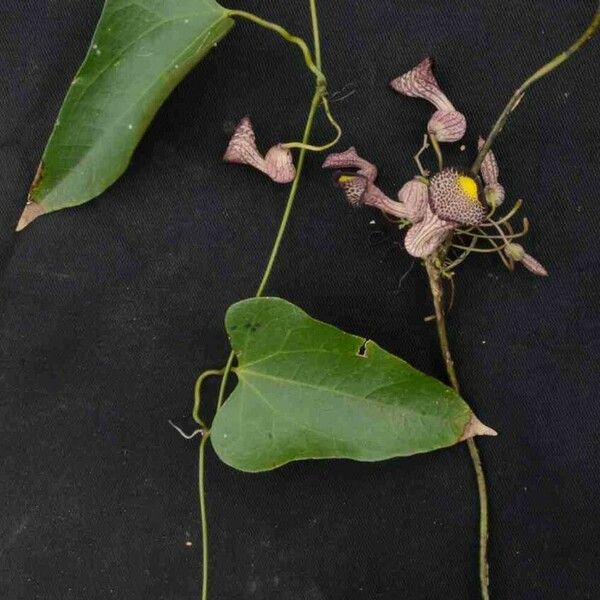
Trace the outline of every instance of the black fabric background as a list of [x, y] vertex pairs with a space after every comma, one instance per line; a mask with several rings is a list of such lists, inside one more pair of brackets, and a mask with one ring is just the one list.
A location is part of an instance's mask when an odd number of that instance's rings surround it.
[[[181, 599], [198, 597], [200, 552], [197, 498], [197, 442], [185, 442], [167, 423], [168, 418], [188, 427], [194, 378], [202, 370], [223, 365], [228, 350], [221, 320], [228, 305], [255, 292], [288, 192], [249, 169], [220, 163], [233, 123], [249, 112], [262, 147], [300, 136], [313, 88], [297, 52], [272, 34], [242, 22], [174, 92], [148, 131], [124, 177], [99, 198], [81, 208], [43, 217], [18, 236], [12, 233], [65, 91], [85, 52], [101, 8], [101, 0], [0, 1], [0, 500], [0, 598], [11, 600], [52, 599]], [[493, 256], [474, 257], [459, 270], [456, 303], [448, 321], [465, 398], [501, 436], [480, 442], [490, 484], [492, 597], [498, 599], [598, 598], [598, 441], [600, 358], [598, 206], [598, 65], [600, 46], [596, 42], [530, 91], [495, 146], [509, 199], [524, 198], [533, 229], [525, 245], [549, 268], [552, 277], [538, 280], [522, 269], [510, 275]], [[210, 518], [212, 599], [368, 600], [477, 598], [477, 496], [465, 446], [375, 465], [346, 461], [297, 463], [260, 476], [241, 474], [221, 465], [210, 451], [207, 483]], [[419, 146], [430, 109], [424, 102], [397, 97], [386, 84], [429, 53], [438, 58], [438, 80], [469, 121], [466, 153], [455, 152], [456, 161], [472, 160], [477, 134], [486, 132], [516, 86], [534, 69], [573, 41], [590, 21], [594, 0], [361, 2], [320, 2], [324, 57], [332, 93], [350, 84], [357, 92], [332, 106], [345, 131], [340, 150], [352, 144], [381, 167], [380, 184], [391, 195], [415, 172], [411, 158]], [[350, 210], [319, 167], [323, 156], [311, 156], [269, 291], [297, 303], [314, 316], [373, 339], [426, 372], [444, 378], [433, 325], [422, 321], [431, 311], [426, 282], [418, 265], [397, 285], [413, 261], [396, 245], [402, 237], [376, 213]], [[233, 2], [310, 37], [307, 2]], [[320, 119], [314, 136], [326, 140], [332, 133]]]

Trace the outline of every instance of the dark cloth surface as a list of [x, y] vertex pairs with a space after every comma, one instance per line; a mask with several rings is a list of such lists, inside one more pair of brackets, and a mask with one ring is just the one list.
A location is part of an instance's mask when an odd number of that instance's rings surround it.
[[[222, 164], [220, 159], [235, 121], [250, 113], [262, 148], [301, 136], [313, 84], [297, 52], [271, 33], [241, 22], [172, 94], [147, 132], [126, 175], [99, 198], [80, 208], [44, 216], [16, 237], [13, 232], [31, 180], [68, 85], [84, 55], [102, 6], [100, 0], [0, 0], [0, 597], [7, 600], [140, 599], [198, 598], [200, 545], [197, 492], [197, 440], [186, 442], [166, 423], [170, 418], [189, 428], [194, 378], [204, 369], [223, 366], [228, 350], [222, 323], [227, 305], [254, 294], [289, 190], [246, 168]], [[511, 275], [491, 255], [474, 256], [458, 271], [455, 305], [449, 316], [450, 334], [465, 398], [500, 437], [479, 442], [491, 487], [491, 591], [494, 599], [598, 598], [599, 494], [598, 456], [600, 321], [598, 60], [598, 41], [529, 91], [495, 146], [509, 202], [522, 197], [533, 228], [525, 246], [550, 269], [549, 279], [535, 278], [521, 268]], [[324, 461], [296, 463], [268, 474], [248, 475], [230, 470], [209, 451], [207, 479], [211, 548], [211, 599], [368, 600], [477, 598], [477, 495], [467, 449], [463, 445], [430, 454], [376, 464]], [[589, 22], [596, 2], [557, 0], [366, 2], [320, 2], [324, 58], [331, 92], [355, 92], [332, 106], [345, 131], [340, 150], [352, 144], [380, 167], [380, 186], [392, 195], [415, 171], [411, 156], [418, 150], [430, 111], [425, 102], [398, 97], [387, 83], [430, 53], [437, 59], [440, 84], [468, 119], [467, 149], [449, 154], [464, 165], [473, 157], [478, 133], [486, 133], [512, 92], [527, 75], [573, 41]], [[314, 316], [373, 339], [429, 374], [445, 377], [433, 325], [422, 320], [432, 312], [423, 271], [398, 245], [403, 236], [374, 211], [349, 209], [314, 155], [309, 156], [296, 207], [268, 291], [297, 303]], [[275, 20], [310, 39], [308, 3], [294, 2], [230, 2]], [[320, 116], [314, 137], [325, 141], [332, 133]], [[207, 408], [215, 403], [215, 382], [206, 387]]]

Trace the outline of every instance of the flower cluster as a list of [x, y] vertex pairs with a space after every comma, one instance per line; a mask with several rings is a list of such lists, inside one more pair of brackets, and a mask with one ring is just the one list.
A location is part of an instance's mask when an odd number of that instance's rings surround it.
[[[422, 259], [437, 253], [443, 260], [442, 271], [448, 275], [472, 252], [496, 252], [511, 271], [517, 261], [536, 275], [548, 275], [543, 266], [513, 241], [528, 232], [528, 222], [524, 218], [522, 231], [514, 232], [510, 220], [522, 205], [519, 200], [503, 218], [495, 220], [492, 216], [505, 199], [505, 189], [499, 182], [499, 170], [497, 161], [491, 150], [486, 154], [481, 166], [481, 178], [475, 173], [452, 167], [444, 168], [439, 142], [455, 142], [462, 139], [466, 131], [466, 119], [453, 105], [441, 89], [433, 74], [433, 60], [427, 58], [410, 71], [393, 80], [390, 84], [394, 90], [407, 96], [425, 99], [432, 103], [436, 109], [428, 124], [424, 144], [414, 158], [421, 173], [404, 184], [398, 193], [397, 200], [388, 197], [375, 183], [378, 171], [376, 166], [359, 156], [353, 146], [344, 152], [329, 155], [322, 167], [336, 170], [334, 181], [344, 192], [349, 203], [354, 206], [366, 205], [377, 208], [399, 221], [403, 227], [408, 226], [404, 244], [408, 254]], [[432, 175], [422, 167], [419, 156], [429, 147], [428, 138], [435, 148], [438, 159], [438, 171]], [[486, 142], [479, 138], [479, 149]]]

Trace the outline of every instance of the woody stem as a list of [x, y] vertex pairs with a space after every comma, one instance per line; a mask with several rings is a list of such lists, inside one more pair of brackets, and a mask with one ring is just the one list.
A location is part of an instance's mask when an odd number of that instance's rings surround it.
[[[443, 301], [443, 290], [440, 271], [436, 265], [436, 260], [440, 260], [443, 265], [443, 256], [435, 256], [425, 259], [425, 265], [434, 306], [439, 343], [449, 381], [454, 390], [459, 394], [459, 383], [453, 359], [451, 354], [447, 331]], [[489, 568], [487, 559], [488, 535], [488, 505], [486, 481], [480, 456], [474, 438], [468, 438], [467, 444], [476, 477], [478, 489], [480, 510], [479, 570], [481, 600], [489, 600]]]

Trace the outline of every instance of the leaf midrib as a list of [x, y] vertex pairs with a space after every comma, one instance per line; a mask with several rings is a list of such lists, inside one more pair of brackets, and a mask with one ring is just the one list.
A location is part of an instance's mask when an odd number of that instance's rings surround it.
[[[244, 373], [252, 375], [260, 379], [265, 379], [293, 386], [301, 387], [317, 390], [329, 394], [334, 394], [346, 398], [355, 403], [365, 403], [376, 406], [379, 408], [382, 406], [401, 411], [407, 415], [412, 415], [430, 420], [434, 420], [447, 422], [449, 419], [441, 417], [423, 414], [407, 407], [383, 402], [375, 398], [370, 398], [331, 388], [321, 386], [283, 377], [278, 377], [251, 370], [238, 367], [235, 371], [238, 377], [256, 389], [244, 375]], [[398, 385], [398, 381], [374, 389], [369, 394], [376, 393], [386, 388]]]

